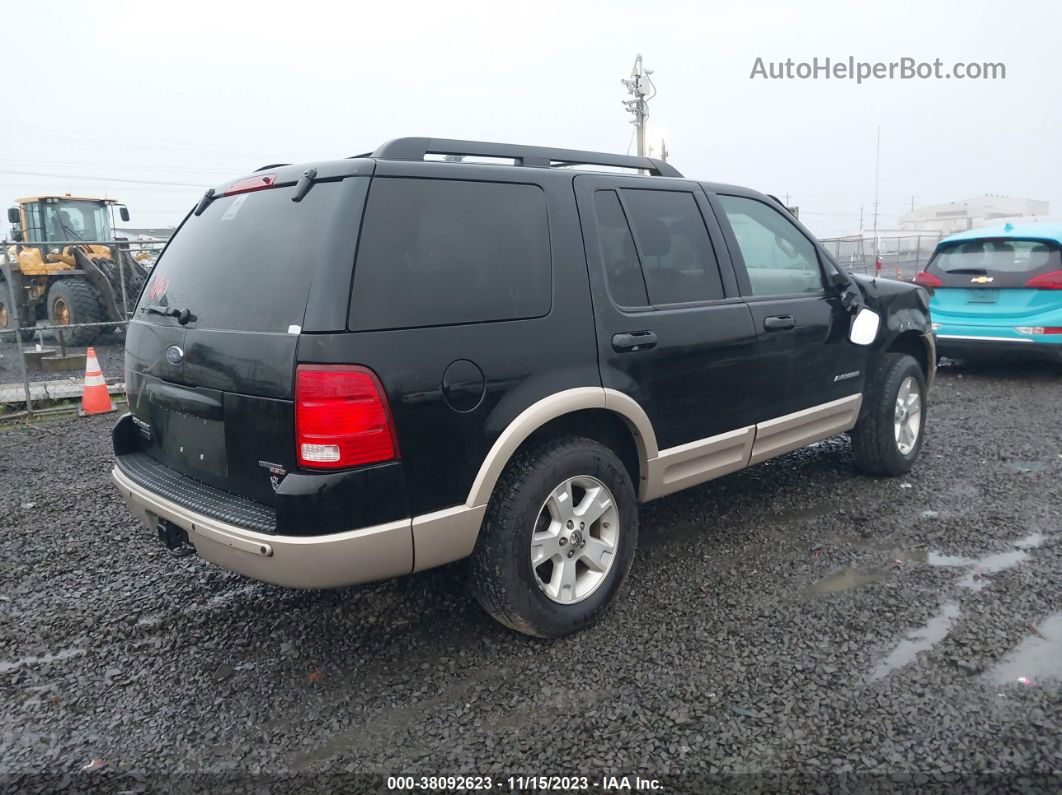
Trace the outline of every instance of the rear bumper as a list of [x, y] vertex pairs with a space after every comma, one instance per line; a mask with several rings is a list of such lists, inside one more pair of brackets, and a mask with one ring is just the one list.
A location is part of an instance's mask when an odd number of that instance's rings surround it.
[[386, 579], [410, 573], [413, 569], [413, 522], [410, 518], [355, 530], [321, 536], [288, 536], [260, 533], [235, 526], [183, 507], [140, 486], [115, 467], [112, 472], [112, 479], [131, 511], [149, 530], [155, 527], [154, 516], [166, 519], [184, 530], [199, 556], [221, 567], [262, 581], [293, 588], [328, 588]]
[[944, 333], [937, 333], [936, 338], [938, 352], [944, 356], [960, 358], [981, 358], [1014, 357], [1057, 362], [1062, 363], [1062, 344], [1040, 342], [1034, 339], [1015, 337], [1002, 337]]

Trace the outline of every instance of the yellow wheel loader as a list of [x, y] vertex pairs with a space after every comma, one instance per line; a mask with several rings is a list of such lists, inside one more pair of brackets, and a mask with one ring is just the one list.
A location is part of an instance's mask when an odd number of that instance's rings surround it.
[[[114, 200], [66, 195], [43, 195], [17, 199], [17, 206], [8, 209], [8, 221], [12, 225], [11, 240], [0, 276], [0, 329], [14, 328], [16, 309], [23, 340], [31, 339], [38, 320], [56, 326], [86, 323], [103, 323], [128, 319], [123, 307], [131, 311], [148, 273], [130, 253], [128, 244], [113, 237], [112, 212], [117, 207], [122, 221], [129, 221], [128, 209]], [[115, 327], [100, 325], [72, 328], [63, 333], [65, 341], [74, 346], [91, 344], [98, 335]], [[12, 295], [16, 306], [10, 306]]]

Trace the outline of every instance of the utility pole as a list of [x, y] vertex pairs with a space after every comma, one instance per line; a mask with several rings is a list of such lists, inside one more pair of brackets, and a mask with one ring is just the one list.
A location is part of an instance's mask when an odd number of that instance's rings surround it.
[[914, 210], [915, 205], [915, 201], [917, 197], [916, 195], [911, 195], [910, 198], [910, 211], [913, 212]]
[[879, 252], [879, 248], [877, 232], [878, 228], [879, 190], [880, 162], [880, 125], [877, 129], [877, 136], [875, 166], [875, 189], [873, 219], [873, 231], [874, 249], [875, 257], [877, 257]]
[[630, 78], [621, 81], [635, 99], [624, 101], [627, 111], [635, 115], [632, 123], [636, 127], [637, 145], [637, 155], [644, 158], [647, 154], [646, 145], [646, 123], [648, 116], [647, 102], [655, 96], [656, 90], [651, 79], [652, 70], [643, 70], [643, 63], [642, 54], [637, 54]]

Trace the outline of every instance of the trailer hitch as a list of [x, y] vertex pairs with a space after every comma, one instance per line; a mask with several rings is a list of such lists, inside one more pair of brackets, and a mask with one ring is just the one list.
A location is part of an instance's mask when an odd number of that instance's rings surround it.
[[187, 533], [184, 529], [169, 521], [159, 517], [156, 522], [156, 528], [159, 539], [169, 552], [176, 557], [184, 557], [196, 553], [196, 549], [189, 539]]

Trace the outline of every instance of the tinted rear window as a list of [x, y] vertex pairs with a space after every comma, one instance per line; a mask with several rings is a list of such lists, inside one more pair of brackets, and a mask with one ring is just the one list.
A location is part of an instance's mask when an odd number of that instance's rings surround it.
[[350, 328], [360, 330], [418, 327], [529, 318], [547, 314], [551, 304], [552, 275], [545, 196], [539, 187], [522, 184], [399, 178], [375, 178], [370, 189], [358, 251], [350, 313]]
[[691, 193], [655, 190], [624, 189], [623, 199], [630, 214], [630, 221], [636, 236], [650, 301], [656, 305], [723, 299], [724, 294], [716, 256], [695, 199]]
[[1062, 268], [1059, 247], [1044, 241], [1005, 239], [987, 239], [958, 243], [939, 249], [928, 269], [942, 274], [955, 273], [965, 274], [972, 273], [1025, 274], [1030, 276]]
[[647, 306], [649, 301], [638, 256], [633, 238], [616, 192], [610, 189], [594, 192], [594, 198], [598, 224], [598, 231], [608, 286], [616, 303], [622, 306], [635, 307]]
[[341, 182], [317, 183], [299, 203], [292, 201], [293, 186], [287, 186], [215, 199], [199, 217], [191, 216], [175, 236], [156, 265], [142, 295], [136, 317], [152, 324], [173, 322], [142, 310], [148, 304], [188, 310], [195, 316], [194, 328], [233, 329], [261, 332], [287, 332], [290, 326], [303, 324], [309, 287], [319, 262], [353, 262], [358, 218], [368, 178], [351, 178]]

